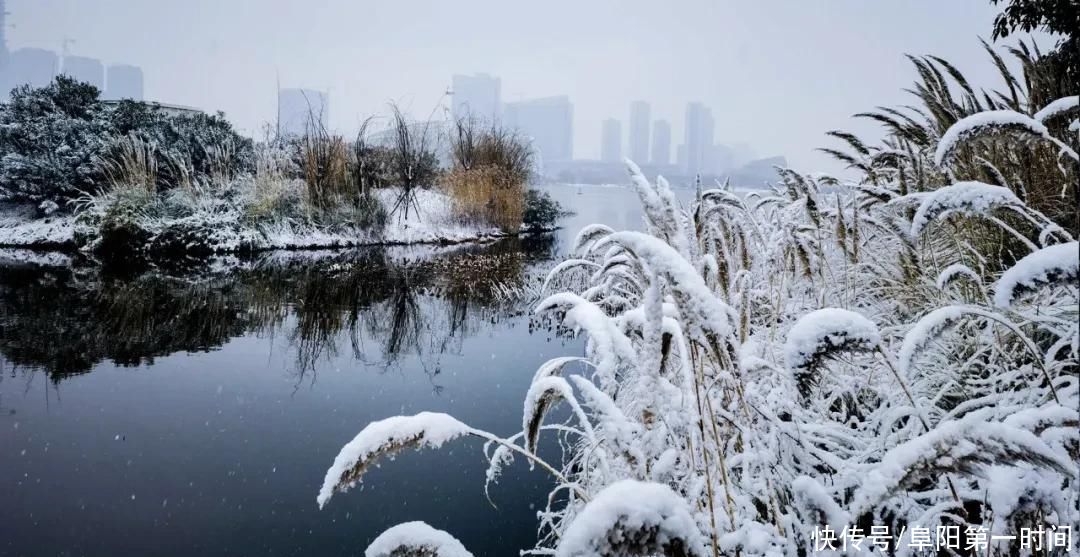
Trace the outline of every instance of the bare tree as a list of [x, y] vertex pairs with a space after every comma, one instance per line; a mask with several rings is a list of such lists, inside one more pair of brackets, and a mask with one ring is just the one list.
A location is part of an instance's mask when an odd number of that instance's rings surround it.
[[390, 212], [391, 216], [403, 209], [405, 219], [409, 219], [409, 207], [414, 208], [419, 213], [416, 198], [416, 189], [430, 182], [434, 177], [437, 162], [428, 145], [429, 122], [424, 124], [419, 134], [413, 129], [400, 109], [395, 103], [391, 103], [394, 122], [393, 165], [398, 183], [402, 190]]

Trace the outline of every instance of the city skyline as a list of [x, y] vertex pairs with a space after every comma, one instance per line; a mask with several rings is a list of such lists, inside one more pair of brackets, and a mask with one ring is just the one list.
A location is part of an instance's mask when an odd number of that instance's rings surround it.
[[[194, 0], [186, 4], [138, 2], [134, 0], [7, 0], [9, 49], [45, 47], [58, 53], [64, 37], [73, 38], [77, 54], [139, 66], [147, 70], [146, 98], [225, 113], [240, 128], [252, 136], [275, 117], [276, 81], [329, 92], [336, 104], [329, 125], [347, 135], [369, 114], [385, 114], [388, 102], [396, 102], [416, 119], [424, 119], [441, 105], [449, 109], [450, 74], [485, 72], [502, 78], [502, 103], [564, 94], [573, 100], [574, 157], [599, 159], [600, 120], [637, 99], [650, 99], [651, 118], [669, 120], [676, 145], [685, 136], [682, 113], [688, 99], [712, 105], [723, 142], [751, 144], [762, 153], [784, 153], [796, 167], [812, 171], [843, 168], [815, 149], [832, 144], [824, 132], [840, 128], [871, 138], [881, 133], [877, 124], [850, 117], [877, 104], [901, 104], [909, 101], [902, 89], [916, 74], [903, 53], [940, 55], [962, 69], [971, 82], [996, 87], [1000, 78], [978, 41], [993, 20], [994, 7], [974, 0], [960, 0], [943, 5], [927, 0], [913, 0], [920, 6], [868, 6], [854, 0], [844, 0], [827, 14], [812, 4], [765, 2], [751, 4], [687, 0], [662, 8], [644, 1], [582, 6], [565, 0], [519, 9], [517, 25], [498, 23], [503, 16], [495, 1], [478, 0], [467, 9], [408, 0], [370, 9], [338, 1], [312, 8], [280, 0], [221, 2]], [[663, 44], [641, 40], [659, 29], [681, 29]], [[822, 99], [810, 112], [792, 99], [807, 94]], [[838, 57], [846, 60], [842, 76], [824, 62]], [[715, 25], [735, 19], [743, 23], [717, 35]], [[490, 34], [461, 34], [475, 24], [492, 30]], [[859, 52], [850, 51], [850, 43], [873, 35]], [[798, 94], [789, 89], [792, 81], [805, 84]], [[762, 36], [790, 36], [786, 41], [766, 40]], [[913, 27], [922, 30], [914, 37], [901, 30]], [[316, 24], [296, 27], [302, 19]], [[689, 21], [677, 14], [695, 13]]]

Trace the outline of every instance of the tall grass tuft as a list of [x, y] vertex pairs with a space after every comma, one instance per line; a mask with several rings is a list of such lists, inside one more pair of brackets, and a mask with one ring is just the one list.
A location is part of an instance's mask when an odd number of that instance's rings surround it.
[[157, 189], [158, 175], [157, 148], [153, 143], [145, 140], [136, 135], [127, 135], [113, 141], [107, 154], [102, 158], [98, 160], [98, 167], [105, 177], [109, 186], [114, 189], [123, 188], [134, 188], [142, 190], [147, 193], [154, 193]]
[[452, 169], [441, 179], [443, 188], [453, 200], [456, 215], [462, 222], [492, 226], [508, 232], [517, 232], [523, 223], [527, 184], [532, 168], [532, 153], [528, 143], [511, 131], [496, 124], [483, 125], [473, 118], [462, 118], [455, 122], [451, 142]]

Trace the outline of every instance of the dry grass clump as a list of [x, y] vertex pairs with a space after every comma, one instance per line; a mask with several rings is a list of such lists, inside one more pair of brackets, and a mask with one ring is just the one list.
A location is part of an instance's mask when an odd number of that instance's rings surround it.
[[157, 149], [154, 144], [134, 135], [128, 135], [113, 141], [108, 154], [98, 161], [98, 166], [102, 171], [108, 183], [111, 188], [137, 188], [149, 193], [156, 191], [158, 175], [158, 169], [156, 153]]
[[482, 167], [470, 170], [454, 169], [444, 175], [442, 179], [442, 187], [454, 204], [454, 213], [462, 222], [472, 224], [490, 225], [509, 232], [517, 232], [522, 223], [524, 207], [524, 184], [506, 185], [500, 176], [500, 169], [491, 167]]
[[522, 223], [525, 204], [525, 190], [532, 166], [532, 153], [528, 143], [514, 133], [495, 124], [483, 128], [473, 119], [463, 119], [456, 122], [451, 142], [452, 169], [443, 176], [442, 186], [454, 202], [455, 213], [463, 222], [495, 226], [507, 232], [518, 232]]
[[[950, 157], [948, 169], [937, 166], [931, 156], [946, 130], [963, 118], [989, 110], [1010, 110], [1032, 117], [1054, 100], [1073, 95], [1079, 86], [1053, 55], [1044, 55], [1035, 44], [1021, 41], [1014, 47], [1004, 47], [1020, 68], [1014, 71], [999, 52], [983, 41], [983, 46], [999, 71], [1004, 86], [994, 90], [976, 88], [957, 67], [937, 56], [909, 57], [919, 76], [909, 91], [917, 103], [900, 107], [881, 107], [855, 116], [882, 123], [888, 134], [881, 146], [873, 146], [846, 132], [836, 131], [828, 133], [846, 144], [844, 149], [821, 149], [826, 153], [865, 173], [869, 182], [878, 185], [895, 182], [902, 196], [912, 192], [929, 191], [959, 181], [971, 180], [1008, 187], [1029, 207], [1044, 214], [1075, 235], [1080, 232], [1080, 223], [1075, 208], [1080, 192], [1077, 188], [1079, 168], [1076, 163], [1061, 158], [1060, 145], [1034, 140], [1029, 134], [997, 133], [966, 142]], [[1074, 116], [1064, 113], [1043, 122], [1052, 136], [1059, 138], [1074, 150], [1080, 147], [1076, 135], [1067, 129]]]
[[336, 206], [347, 195], [349, 188], [349, 147], [342, 137], [330, 134], [321, 126], [312, 126], [299, 143], [299, 163], [302, 178], [306, 184], [308, 201], [313, 207], [324, 210]]

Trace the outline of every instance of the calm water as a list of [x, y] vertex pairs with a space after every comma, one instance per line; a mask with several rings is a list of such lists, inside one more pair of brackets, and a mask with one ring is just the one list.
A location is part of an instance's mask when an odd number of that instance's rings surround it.
[[547, 189], [576, 213], [554, 236], [480, 246], [392, 248], [331, 252], [272, 253], [249, 259], [223, 258], [134, 269], [102, 268], [72, 257], [40, 253], [33, 263], [17, 262], [18, 252], [0, 251], [0, 555], [358, 555], [380, 531], [401, 521], [422, 520], [457, 535], [476, 555], [514, 555], [536, 543], [535, 515], [550, 486], [549, 478], [518, 461], [491, 490], [497, 510], [483, 496], [485, 463], [479, 443], [466, 440], [439, 451], [408, 452], [368, 474], [363, 487], [335, 497], [324, 511], [317, 510], [314, 497], [337, 451], [371, 420], [424, 410], [445, 411], [474, 426], [507, 435], [520, 430], [523, 394], [537, 366], [553, 356], [582, 353], [582, 341], [559, 337], [530, 321], [531, 300], [505, 301], [501, 289], [534, 287], [581, 226], [600, 221], [618, 228], [639, 228], [641, 215], [631, 191], [618, 188], [552, 186]]

